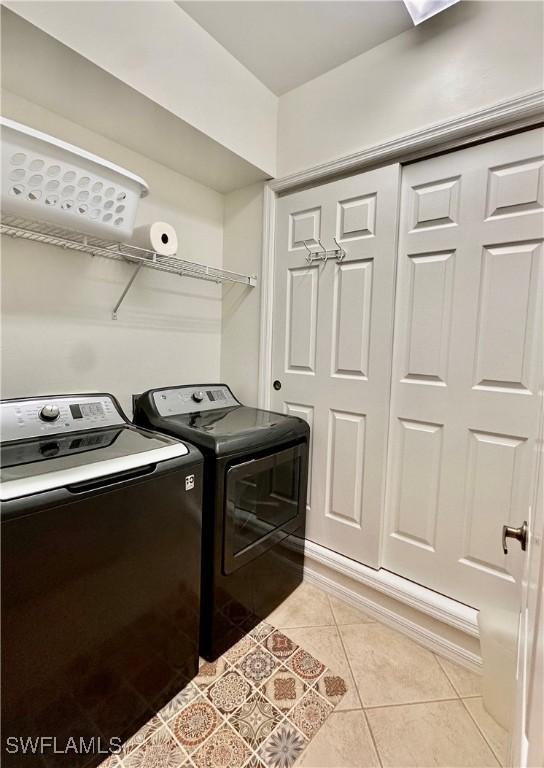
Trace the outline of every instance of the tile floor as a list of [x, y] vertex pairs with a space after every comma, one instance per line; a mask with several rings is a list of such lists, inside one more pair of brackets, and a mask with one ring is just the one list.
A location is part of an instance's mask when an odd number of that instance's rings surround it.
[[[506, 764], [507, 734], [486, 712], [482, 702], [479, 676], [421, 647], [408, 638], [306, 582], [268, 618], [269, 623], [333, 672], [313, 669], [314, 660], [302, 658], [293, 677], [294, 654], [287, 640], [280, 640], [274, 648], [267, 648], [265, 637], [246, 638], [214, 667], [207, 665], [181, 695], [162, 710], [128, 743], [120, 757], [107, 760], [103, 768], [175, 768], [181, 766], [202, 767], [289, 768], [294, 765], [306, 768], [388, 768], [473, 766], [479, 768]], [[301, 709], [282, 699], [282, 692], [289, 697], [306, 697], [311, 719]], [[255, 649], [274, 652], [254, 659]], [[326, 674], [335, 679], [336, 684], [324, 685]], [[243, 673], [236, 680], [234, 670]], [[273, 672], [266, 666], [275, 663]], [[348, 690], [343, 693], [343, 679]]]

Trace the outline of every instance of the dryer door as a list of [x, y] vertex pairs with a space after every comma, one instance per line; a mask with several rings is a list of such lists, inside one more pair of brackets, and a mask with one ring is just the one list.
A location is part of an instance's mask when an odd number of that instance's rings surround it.
[[226, 471], [225, 486], [223, 569], [226, 575], [233, 572], [288, 535], [295, 532], [304, 521], [306, 502], [307, 468], [307, 442], [254, 460], [233, 465]]

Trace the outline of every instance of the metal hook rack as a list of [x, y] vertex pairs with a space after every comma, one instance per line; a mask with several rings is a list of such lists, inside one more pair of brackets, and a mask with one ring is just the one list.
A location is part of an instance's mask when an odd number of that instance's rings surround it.
[[328, 250], [325, 248], [320, 239], [317, 240], [321, 250], [317, 251], [312, 251], [308, 245], [306, 240], [302, 241], [308, 253], [305, 256], [306, 262], [310, 264], [320, 260], [324, 262], [330, 259], [336, 259], [338, 263], [344, 259], [347, 254], [346, 250], [340, 245], [334, 236], [334, 241], [336, 245], [336, 249]]
[[3, 214], [0, 224], [0, 234], [47, 244], [106, 258], [131, 263], [136, 267], [114, 307], [112, 311], [112, 319], [117, 319], [117, 312], [142, 267], [170, 273], [175, 275], [214, 282], [218, 284], [227, 283], [238, 283], [250, 287], [256, 286], [256, 276], [242, 274], [189, 261], [175, 257], [163, 256], [151, 251], [128, 244], [107, 241], [85, 235], [81, 233], [10, 215]]

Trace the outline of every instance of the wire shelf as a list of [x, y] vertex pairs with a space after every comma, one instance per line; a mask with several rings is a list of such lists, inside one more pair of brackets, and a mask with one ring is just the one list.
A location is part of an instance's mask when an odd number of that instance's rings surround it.
[[118, 309], [137, 274], [142, 267], [196, 279], [221, 283], [237, 283], [252, 287], [256, 286], [256, 277], [169, 256], [164, 256], [151, 251], [127, 244], [103, 240], [69, 230], [3, 213], [0, 223], [0, 234], [55, 246], [92, 255], [134, 264], [136, 269], [114, 309], [112, 315], [116, 319]]

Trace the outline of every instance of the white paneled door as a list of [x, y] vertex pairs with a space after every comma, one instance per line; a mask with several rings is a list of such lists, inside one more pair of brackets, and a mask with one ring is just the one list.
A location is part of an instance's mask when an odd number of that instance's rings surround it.
[[[271, 408], [306, 418], [312, 431], [307, 530], [307, 538], [371, 566], [378, 566], [383, 515], [393, 318], [399, 179], [398, 164], [285, 196], [278, 201], [277, 212], [274, 294], [272, 377], [282, 389], [272, 389]], [[320, 251], [319, 240], [328, 251], [335, 248], [334, 237], [346, 251], [345, 259], [307, 262], [307, 246], [313, 251]]]
[[542, 288], [544, 201], [543, 131], [534, 130], [413, 164], [403, 168], [391, 402], [391, 409], [383, 567], [475, 607], [519, 599], [517, 580], [521, 567], [521, 552], [517, 542], [511, 542], [508, 557], [501, 548], [501, 525], [519, 526], [528, 515], [530, 482], [538, 417], [537, 391], [542, 360], [542, 320], [538, 321], [538, 293]]

